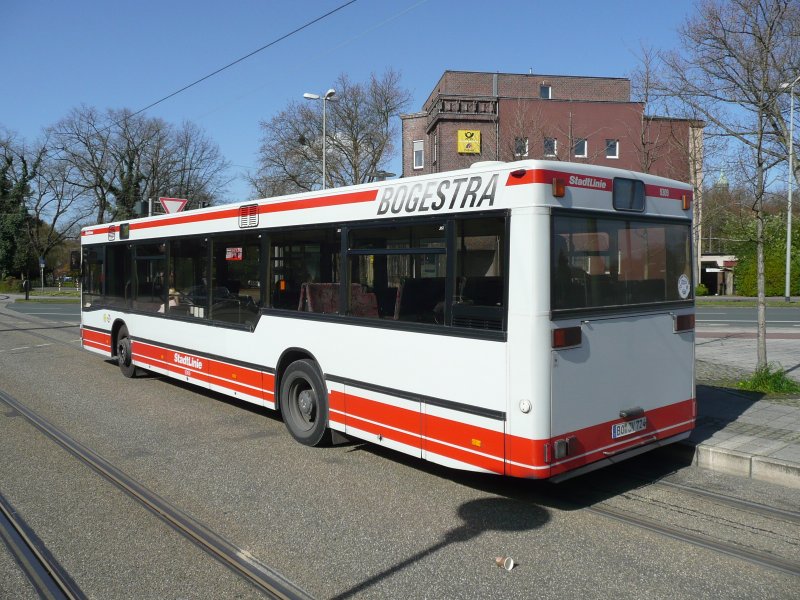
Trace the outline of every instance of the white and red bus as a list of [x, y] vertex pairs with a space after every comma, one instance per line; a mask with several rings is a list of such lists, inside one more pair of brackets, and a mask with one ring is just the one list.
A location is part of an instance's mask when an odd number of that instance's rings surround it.
[[87, 227], [82, 230], [82, 347], [118, 362], [125, 377], [145, 369], [280, 411], [290, 434], [311, 446], [345, 434], [451, 467], [528, 478], [565, 478], [689, 436], [695, 421], [691, 187], [655, 176], [583, 164], [535, 160], [510, 163], [479, 163], [466, 170], [408, 178]]

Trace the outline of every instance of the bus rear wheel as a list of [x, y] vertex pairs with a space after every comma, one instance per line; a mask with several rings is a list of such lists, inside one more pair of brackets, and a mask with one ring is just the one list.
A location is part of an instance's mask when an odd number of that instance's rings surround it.
[[125, 377], [130, 378], [134, 376], [136, 372], [136, 367], [132, 363], [132, 347], [129, 334], [127, 327], [123, 325], [120, 329], [117, 336], [116, 352], [118, 357], [118, 362], [121, 372]]
[[289, 365], [282, 379], [280, 391], [280, 407], [284, 422], [291, 435], [302, 444], [309, 446], [318, 446], [328, 440], [328, 405], [326, 389], [321, 374], [312, 360], [298, 360]]

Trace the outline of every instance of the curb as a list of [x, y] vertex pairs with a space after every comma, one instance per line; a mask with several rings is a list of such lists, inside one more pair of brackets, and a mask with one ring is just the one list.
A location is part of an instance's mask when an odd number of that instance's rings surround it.
[[674, 445], [681, 447], [676, 449], [681, 455], [687, 459], [691, 456], [691, 465], [717, 472], [725, 473], [789, 487], [800, 489], [800, 464], [780, 459], [749, 454], [702, 444], [695, 444], [690, 441], [683, 441]]

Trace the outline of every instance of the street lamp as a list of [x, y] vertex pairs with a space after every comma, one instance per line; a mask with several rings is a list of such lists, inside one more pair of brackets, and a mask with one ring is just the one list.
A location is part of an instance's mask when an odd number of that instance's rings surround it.
[[376, 181], [380, 182], [385, 181], [388, 177], [393, 177], [397, 174], [383, 170], [378, 170], [376, 171], [369, 172], [365, 174], [372, 179], [370, 181]]
[[787, 202], [787, 233], [785, 275], [785, 301], [790, 302], [791, 297], [790, 292], [791, 276], [790, 278], [791, 257], [792, 217], [792, 196], [794, 180], [793, 139], [794, 92], [794, 86], [800, 79], [800, 75], [790, 83], [781, 83], [781, 89], [790, 89], [790, 116], [789, 139], [789, 172]]
[[326, 186], [327, 173], [326, 168], [326, 105], [328, 101], [332, 100], [336, 92], [331, 87], [325, 94], [321, 96], [317, 94], [308, 93], [304, 93], [303, 97], [310, 100], [322, 100], [323, 104], [323, 128], [322, 161], [322, 189], [325, 190]]

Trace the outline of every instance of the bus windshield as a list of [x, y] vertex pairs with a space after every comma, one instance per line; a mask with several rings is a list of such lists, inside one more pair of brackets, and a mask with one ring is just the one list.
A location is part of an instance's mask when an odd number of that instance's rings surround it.
[[553, 217], [553, 230], [551, 254], [551, 306], [553, 311], [622, 307], [669, 302], [692, 301], [690, 230], [689, 223], [574, 214], [558, 214]]

